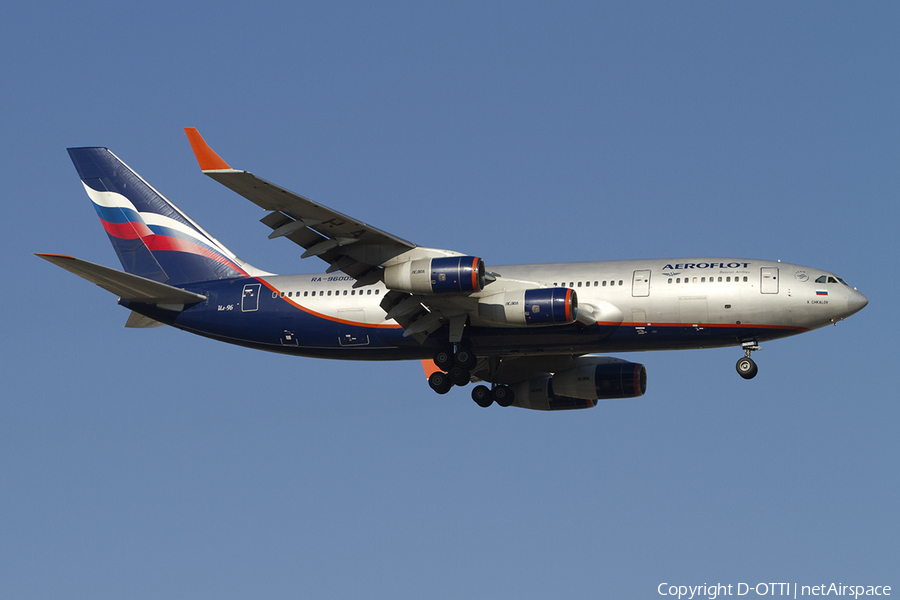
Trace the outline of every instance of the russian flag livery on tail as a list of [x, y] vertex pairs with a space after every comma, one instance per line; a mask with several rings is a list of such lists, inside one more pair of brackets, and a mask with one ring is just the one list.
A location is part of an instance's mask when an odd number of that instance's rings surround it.
[[326, 272], [279, 276], [254, 268], [237, 257], [106, 148], [70, 148], [68, 152], [125, 272], [61, 254], [37, 255], [117, 295], [121, 305], [131, 310], [126, 327], [168, 325], [218, 340], [257, 349], [309, 357], [360, 360], [421, 360], [431, 389], [441, 394], [476, 382], [470, 396], [480, 406], [500, 405], [542, 410], [591, 408], [601, 400], [642, 396], [647, 389], [646, 367], [601, 353], [739, 346], [743, 353], [735, 368], [744, 379], [752, 379], [759, 370], [750, 355], [764, 342], [794, 335], [840, 321], [867, 306], [867, 297], [830, 272], [776, 261], [711, 256], [694, 258], [487, 266], [482, 258], [450, 250], [423, 247], [334, 210], [227, 164], [194, 129], [186, 128], [187, 135], [202, 172], [267, 211], [259, 221], [270, 229], [269, 239], [285, 238], [303, 248], [301, 257], [325, 261]]
[[247, 272], [234, 255], [172, 204], [106, 148], [72, 148], [68, 151], [85, 188], [126, 272], [164, 283], [176, 284], [248, 276]]

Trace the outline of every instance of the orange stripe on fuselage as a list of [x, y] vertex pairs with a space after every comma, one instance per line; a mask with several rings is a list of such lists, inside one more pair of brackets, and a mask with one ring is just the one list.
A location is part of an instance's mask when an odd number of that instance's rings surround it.
[[795, 330], [799, 332], [805, 332], [810, 330], [804, 327], [781, 325], [760, 324], [710, 323], [685, 323], [669, 322], [665, 323], [635, 322], [602, 322], [598, 321], [597, 325], [601, 326], [622, 327], [692, 327], [696, 326], [702, 328], [738, 328], [745, 329], [749, 328]]

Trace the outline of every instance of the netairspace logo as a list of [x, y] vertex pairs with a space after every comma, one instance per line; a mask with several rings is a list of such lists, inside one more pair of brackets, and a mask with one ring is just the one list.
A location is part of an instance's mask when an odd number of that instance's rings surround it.
[[745, 583], [729, 584], [706, 584], [693, 586], [679, 585], [672, 585], [665, 582], [658, 585], [657, 592], [662, 596], [672, 596], [681, 599], [705, 598], [712, 600], [722, 596], [746, 596], [752, 593], [757, 596], [786, 596], [796, 598], [804, 596], [840, 596], [856, 598], [870, 596], [891, 596], [891, 586], [884, 586], [844, 585], [840, 583], [813, 585], [802, 585], [795, 583], [758, 583], [754, 585]]

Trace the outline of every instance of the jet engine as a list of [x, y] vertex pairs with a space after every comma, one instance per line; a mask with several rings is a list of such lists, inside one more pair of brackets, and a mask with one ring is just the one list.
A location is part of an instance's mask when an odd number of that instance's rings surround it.
[[572, 324], [577, 318], [577, 296], [575, 291], [569, 288], [551, 288], [528, 289], [503, 292], [480, 299], [478, 305], [478, 314], [481, 319], [498, 324], [510, 326], [542, 326]]
[[514, 406], [538, 410], [560, 410], [595, 407], [599, 399], [612, 399], [640, 397], [646, 390], [646, 370], [643, 365], [612, 358], [600, 357], [593, 357], [582, 360], [591, 362], [553, 375], [543, 375], [509, 386], [514, 394]]
[[479, 292], [485, 287], [485, 267], [482, 258], [467, 256], [453, 256], [451, 257], [425, 258], [412, 260], [386, 267], [384, 271], [384, 282], [388, 288], [409, 293], [430, 294], [469, 292]]

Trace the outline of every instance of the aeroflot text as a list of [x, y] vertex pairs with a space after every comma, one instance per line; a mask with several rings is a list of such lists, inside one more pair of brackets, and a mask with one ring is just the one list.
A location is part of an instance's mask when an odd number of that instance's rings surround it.
[[688, 586], [682, 585], [671, 585], [667, 583], [660, 583], [657, 589], [659, 595], [690, 599], [703, 597], [713, 600], [720, 596], [743, 596], [753, 593], [757, 596], [787, 596], [795, 598], [802, 596], [841, 596], [857, 598], [864, 596], [891, 596], [891, 586], [870, 586], [834, 584], [824, 584], [811, 586], [794, 583], [759, 583], [754, 585], [743, 583], [725, 585], [721, 584]]
[[663, 267], [664, 270], [698, 269], [720, 268], [725, 269], [748, 268], [749, 262], [739, 263], [740, 262], [721, 263], [714, 263], [702, 262], [700, 263], [686, 263], [668, 264]]

